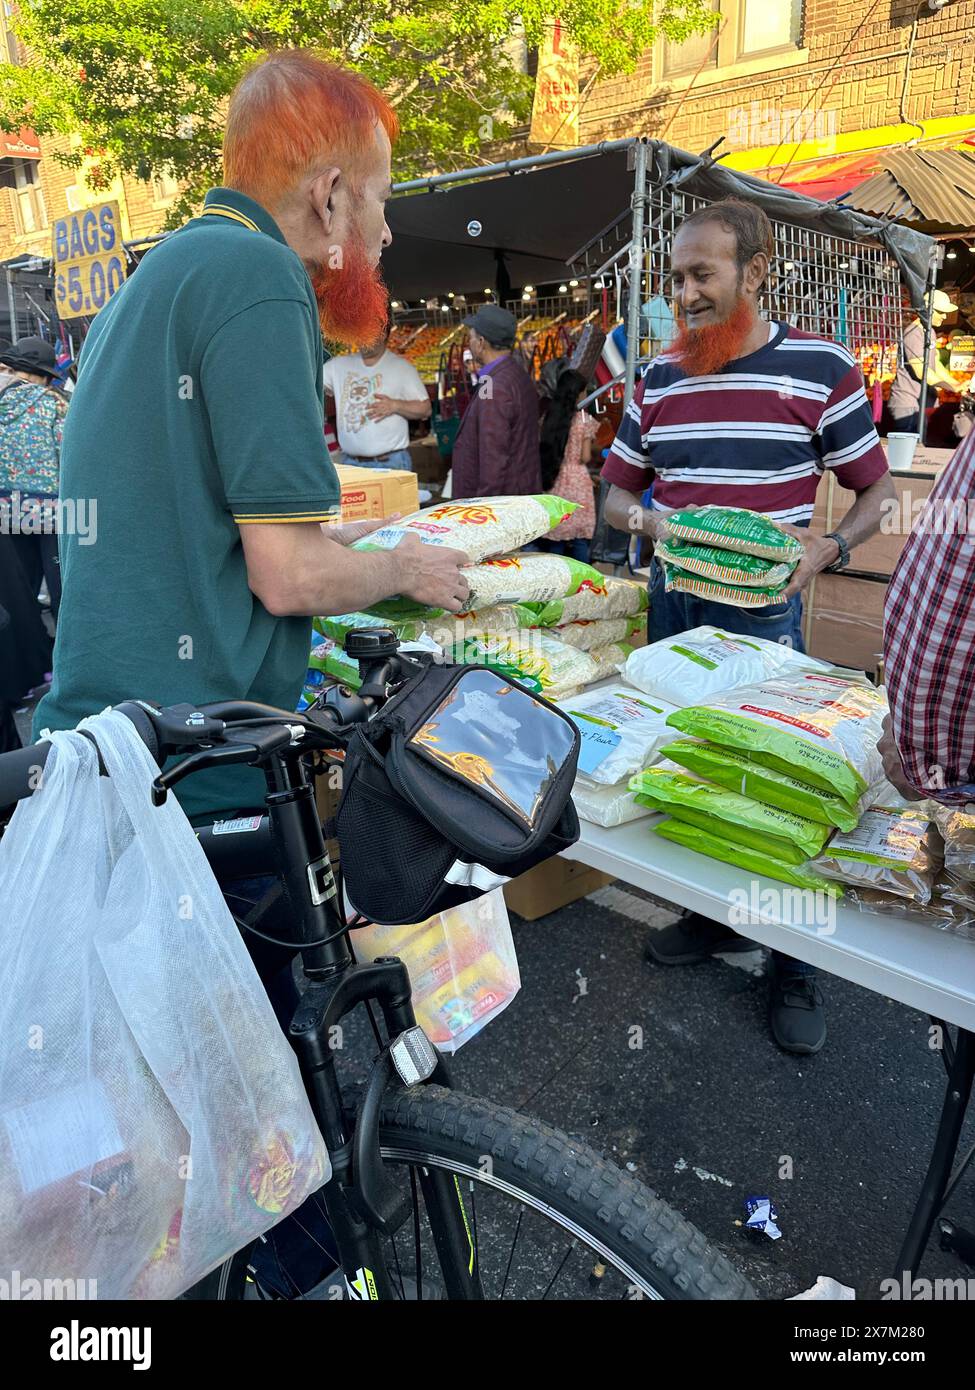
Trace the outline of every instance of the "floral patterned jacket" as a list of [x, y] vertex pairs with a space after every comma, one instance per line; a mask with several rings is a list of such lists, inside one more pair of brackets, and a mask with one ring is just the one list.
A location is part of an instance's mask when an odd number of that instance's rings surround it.
[[15, 378], [9, 385], [0, 378], [0, 497], [16, 491], [25, 497], [57, 497], [59, 485], [59, 463], [63, 424], [68, 404], [56, 391]]

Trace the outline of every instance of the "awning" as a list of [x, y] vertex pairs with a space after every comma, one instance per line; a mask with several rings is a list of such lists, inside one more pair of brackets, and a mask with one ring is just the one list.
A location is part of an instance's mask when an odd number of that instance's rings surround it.
[[37, 159], [41, 158], [41, 149], [38, 138], [34, 131], [28, 128], [22, 128], [17, 132], [0, 132], [0, 157], [12, 158]]
[[939, 149], [908, 148], [886, 152], [880, 159], [877, 173], [854, 189], [844, 200], [844, 205], [876, 215], [887, 216], [935, 231], [975, 230], [975, 148], [963, 149]]

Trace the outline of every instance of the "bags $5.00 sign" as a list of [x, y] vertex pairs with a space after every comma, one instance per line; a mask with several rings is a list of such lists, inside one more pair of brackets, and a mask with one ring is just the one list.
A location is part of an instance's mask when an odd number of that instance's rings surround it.
[[119, 204], [113, 201], [77, 211], [55, 221], [53, 229], [53, 257], [55, 264], [55, 296], [58, 313], [62, 320], [90, 317], [97, 313], [124, 281], [126, 274], [126, 257], [123, 249]]

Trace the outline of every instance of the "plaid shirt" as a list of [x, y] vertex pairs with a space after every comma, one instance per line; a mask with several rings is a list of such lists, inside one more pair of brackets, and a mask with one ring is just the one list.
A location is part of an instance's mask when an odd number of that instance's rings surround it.
[[927, 500], [898, 561], [886, 595], [884, 653], [893, 735], [908, 780], [921, 793], [948, 804], [975, 800], [975, 524], [975, 478], [975, 432], [960, 445]]

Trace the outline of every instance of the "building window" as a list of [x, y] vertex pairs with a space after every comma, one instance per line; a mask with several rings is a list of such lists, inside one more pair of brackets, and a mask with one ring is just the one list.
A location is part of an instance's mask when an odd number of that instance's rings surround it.
[[19, 234], [27, 234], [48, 226], [47, 212], [40, 180], [37, 160], [12, 159], [0, 162], [0, 185], [9, 188]]
[[[693, 74], [703, 64], [703, 70], [714, 68], [718, 65], [718, 44], [716, 40], [717, 25], [705, 33], [693, 35], [678, 44], [665, 39], [663, 47], [663, 74], [665, 78]], [[712, 9], [716, 12], [720, 12], [719, 0], [713, 0]]]
[[739, 35], [738, 52], [741, 59], [796, 46], [800, 42], [802, 14], [802, 0], [739, 0]]
[[168, 202], [175, 198], [179, 190], [178, 183], [167, 170], [157, 175], [152, 179], [154, 202], [159, 203]]

